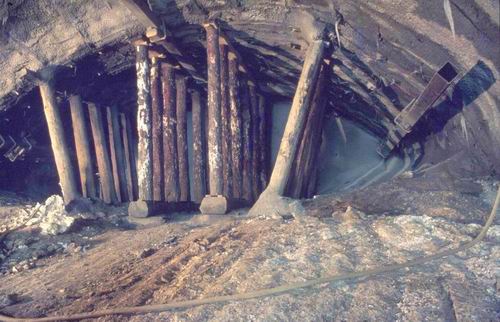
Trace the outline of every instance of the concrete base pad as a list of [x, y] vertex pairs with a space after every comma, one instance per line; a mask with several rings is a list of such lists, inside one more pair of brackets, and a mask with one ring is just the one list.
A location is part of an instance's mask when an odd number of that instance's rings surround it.
[[200, 206], [200, 210], [202, 214], [213, 215], [223, 215], [230, 211], [230, 207], [229, 200], [225, 197], [221, 195], [215, 195], [217, 196], [210, 195], [206, 195], [202, 201]]

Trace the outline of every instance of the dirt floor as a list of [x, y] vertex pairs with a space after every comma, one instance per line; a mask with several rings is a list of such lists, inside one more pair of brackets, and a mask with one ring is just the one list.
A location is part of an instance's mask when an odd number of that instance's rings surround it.
[[[303, 210], [274, 219], [265, 216], [249, 218], [244, 210], [226, 216], [208, 217], [194, 214], [150, 218], [140, 222], [127, 220], [125, 209], [93, 205], [103, 211], [98, 216], [81, 220], [66, 233], [53, 236], [42, 235], [35, 224], [1, 236], [0, 313], [19, 317], [33, 317], [82, 312], [125, 306], [160, 303], [251, 291], [309, 279], [403, 262], [469, 241], [478, 234], [491, 208], [496, 186], [489, 180], [431, 180], [423, 177], [397, 179], [338, 197], [323, 196], [303, 202]], [[410, 269], [363, 279], [325, 284], [277, 296], [145, 315], [103, 317], [99, 321], [359, 321], [498, 321], [500, 317], [500, 221], [498, 217], [483, 242], [464, 253]], [[23, 217], [35, 206], [31, 201], [2, 195], [0, 213], [0, 230], [12, 229], [14, 216]]]

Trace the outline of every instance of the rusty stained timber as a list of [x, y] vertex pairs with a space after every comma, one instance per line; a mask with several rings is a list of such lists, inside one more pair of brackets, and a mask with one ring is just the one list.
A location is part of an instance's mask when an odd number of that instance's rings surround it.
[[221, 124], [222, 130], [221, 135], [222, 148], [221, 146], [222, 155], [223, 177], [223, 195], [227, 197], [232, 197], [233, 193], [232, 163], [231, 146], [231, 135], [230, 112], [229, 82], [228, 49], [228, 45], [220, 44], [220, 69], [221, 79], [220, 83], [221, 93]]
[[270, 142], [268, 138], [268, 130], [270, 127], [268, 113], [265, 107], [265, 100], [262, 95], [258, 95], [258, 109], [259, 121], [258, 134], [259, 138], [258, 141], [260, 145], [259, 153], [260, 165], [259, 170], [260, 192], [266, 188], [268, 178], [269, 156]]
[[189, 163], [188, 154], [187, 131], [187, 78], [183, 75], [176, 75], [176, 124], [177, 142], [178, 162], [179, 174], [180, 196], [180, 201], [190, 201]]
[[176, 126], [176, 84], [174, 67], [167, 63], [161, 63], [162, 84], [163, 102], [163, 120], [162, 124], [163, 128], [163, 149], [164, 195], [165, 193], [164, 199], [168, 202], [177, 202], [180, 200], [179, 175]]
[[120, 119], [122, 134], [124, 149], [124, 155], [125, 173], [127, 192], [130, 201], [134, 201], [137, 194], [137, 189], [135, 186], [136, 179], [135, 166], [135, 158], [131, 144], [132, 140], [131, 135], [132, 137], [131, 128], [129, 122], [125, 114], [120, 114]]
[[223, 184], [221, 140], [222, 131], [221, 120], [221, 98], [220, 75], [219, 29], [214, 23], [204, 25], [207, 35], [207, 56], [208, 78], [207, 85], [208, 97], [207, 101], [208, 113], [208, 147], [209, 181], [209, 194], [213, 196], [218, 195], [222, 195], [223, 191]]
[[151, 66], [151, 95], [152, 117], [152, 158], [153, 162], [152, 166], [153, 176], [153, 201], [161, 201], [164, 199], [163, 178], [163, 161], [162, 122], [162, 101], [160, 90], [161, 90], [160, 69], [160, 64], [157, 58], [153, 56]]
[[94, 103], [88, 103], [89, 115], [93, 136], [99, 175], [101, 191], [101, 196], [104, 202], [109, 204], [117, 202], [117, 199], [113, 179], [111, 162], [105, 137], [102, 114], [101, 112]]
[[52, 81], [50, 80], [40, 81], [39, 88], [43, 103], [44, 111], [48, 127], [52, 150], [53, 152], [59, 178], [59, 182], [62, 192], [65, 204], [67, 204], [78, 197], [79, 195], [76, 183], [74, 171], [69, 155], [69, 151], [64, 132], [64, 128], [62, 123], [59, 109], [56, 101], [55, 92]]
[[251, 121], [251, 129], [250, 127], [252, 144], [251, 157], [251, 165], [252, 187], [252, 191], [254, 200], [256, 200], [260, 194], [261, 190], [260, 179], [259, 170], [260, 172], [260, 158], [259, 154], [263, 143], [259, 143], [259, 122], [260, 124], [258, 108], [259, 110], [259, 104], [255, 84], [252, 82], [248, 82], [249, 86], [250, 109]]
[[321, 40], [314, 40], [308, 49], [302, 70], [287, 121], [276, 160], [267, 189], [272, 194], [276, 194], [282, 196], [285, 192], [290, 174], [292, 163], [298, 147], [301, 134], [305, 125], [307, 113], [307, 107], [313, 94], [317, 78], [323, 57], [325, 42]]
[[153, 199], [153, 181], [152, 158], [152, 124], [151, 120], [152, 116], [150, 90], [150, 65], [148, 57], [148, 49], [146, 45], [136, 45], [136, 63], [137, 85], [137, 103], [138, 107], [137, 112], [138, 147], [137, 164], [138, 188], [139, 200], [149, 201]]
[[241, 108], [239, 90], [239, 84], [238, 75], [239, 77], [238, 62], [236, 56], [230, 53], [229, 56], [228, 80], [229, 94], [230, 116], [231, 146], [232, 173], [233, 179], [233, 198], [243, 198], [242, 186], [243, 188], [242, 169], [242, 127]]
[[206, 164], [205, 141], [204, 143], [205, 133], [204, 127], [205, 121], [205, 109], [202, 110], [200, 93], [194, 89], [191, 93], [192, 111], [193, 143], [193, 174], [192, 193], [193, 191], [192, 200], [197, 203], [200, 203], [206, 194]]
[[292, 168], [288, 184], [288, 189], [287, 196], [294, 198], [310, 198], [315, 192], [317, 173], [317, 160], [320, 148], [322, 135], [326, 102], [325, 87], [327, 66], [323, 64], [314, 90], [314, 94], [308, 108], [306, 121], [297, 152], [293, 162]]
[[120, 202], [128, 201], [128, 196], [125, 181], [124, 183], [125, 178], [124, 157], [123, 146], [120, 134], [120, 127], [118, 117], [117, 106], [107, 107], [107, 119], [109, 142], [110, 146], [111, 160], [115, 190], [117, 196], [117, 200]]
[[79, 95], [71, 95], [69, 100], [74, 137], [77, 157], [80, 175], [81, 188], [82, 194], [84, 198], [97, 198], [97, 195], [94, 175], [95, 175], [92, 159], [89, 136], [90, 134], [88, 128], [81, 98]]
[[241, 95], [242, 115], [242, 167], [243, 171], [242, 176], [242, 195], [243, 199], [249, 202], [253, 201], [252, 167], [252, 147], [253, 149], [252, 131], [251, 106], [249, 90], [249, 86], [246, 80], [243, 80], [240, 84]]

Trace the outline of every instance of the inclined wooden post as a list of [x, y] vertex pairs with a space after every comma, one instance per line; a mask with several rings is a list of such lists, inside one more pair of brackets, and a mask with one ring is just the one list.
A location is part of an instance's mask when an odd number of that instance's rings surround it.
[[153, 176], [153, 201], [161, 201], [164, 199], [163, 180], [163, 148], [162, 135], [163, 137], [162, 128], [162, 104], [160, 90], [161, 81], [160, 80], [160, 71], [159, 62], [157, 57], [152, 57], [151, 76], [151, 94], [152, 116], [152, 158], [153, 162], [152, 166]]
[[221, 149], [222, 151], [223, 179], [223, 195], [230, 198], [233, 194], [232, 164], [231, 145], [231, 135], [230, 112], [229, 82], [228, 49], [228, 45], [220, 44], [220, 66], [221, 79], [220, 83], [221, 91], [221, 117], [222, 135], [221, 139], [222, 145]]
[[187, 137], [187, 96], [186, 77], [182, 75], [177, 75], [176, 80], [176, 120], [177, 142], [179, 169], [180, 201], [189, 201], [190, 199], [189, 167]]
[[206, 194], [206, 157], [204, 140], [205, 134], [204, 126], [205, 114], [201, 107], [200, 93], [194, 89], [191, 93], [192, 110], [193, 142], [193, 193], [192, 200], [197, 203], [201, 203], [202, 199]]
[[126, 118], [125, 114], [120, 114], [120, 121], [122, 130], [122, 134], [124, 149], [125, 175], [126, 179], [127, 193], [129, 197], [129, 201], [135, 201], [135, 195], [134, 183], [135, 177], [133, 168], [135, 164], [131, 146], [131, 141], [130, 137], [131, 135], [130, 131], [130, 127]]
[[321, 40], [314, 40], [311, 44], [308, 50], [300, 78], [292, 104], [277, 157], [267, 190], [271, 193], [277, 194], [281, 196], [284, 194], [292, 165], [293, 159], [296, 153], [300, 137], [306, 120], [307, 112], [307, 107], [310, 101], [315, 85], [323, 57], [325, 42]]
[[91, 153], [89, 137], [90, 134], [87, 127], [85, 114], [83, 109], [81, 97], [78, 95], [72, 95], [69, 99], [75, 144], [80, 176], [82, 195], [86, 198], [97, 198], [96, 188]]
[[48, 127], [50, 139], [60, 183], [62, 193], [65, 204], [68, 204], [79, 196], [75, 178], [74, 170], [70, 160], [69, 151], [64, 134], [64, 127], [61, 120], [60, 113], [57, 104], [52, 80], [45, 80], [40, 81], [39, 88], [43, 103], [45, 115]]
[[110, 157], [108, 153], [107, 143], [105, 138], [103, 122], [101, 111], [97, 109], [96, 105], [93, 103], [88, 103], [90, 121], [93, 135], [95, 149], [101, 188], [102, 198], [105, 203], [112, 203], [116, 202], [116, 195], [113, 180], [112, 170]]
[[163, 148], [164, 182], [164, 187], [165, 201], [170, 202], [176, 202], [180, 199], [178, 162], [176, 124], [176, 99], [175, 76], [174, 67], [167, 63], [161, 63], [162, 77], [163, 107]]
[[238, 62], [236, 56], [230, 52], [229, 57], [228, 79], [229, 89], [230, 115], [231, 143], [231, 151], [233, 183], [233, 194], [234, 198], [243, 198], [242, 188], [243, 187], [242, 180], [242, 130], [241, 107], [239, 97], [238, 66]]
[[122, 139], [120, 133], [120, 125], [117, 107], [113, 106], [111, 107], [107, 107], [107, 111], [108, 131], [113, 172], [115, 189], [118, 201], [121, 202], [129, 201], [129, 197], [127, 192], [125, 180], [126, 180], [125, 172], [124, 149]]
[[259, 106], [258, 110], [259, 118], [259, 144], [261, 145], [259, 150], [260, 154], [259, 158], [260, 160], [259, 177], [260, 175], [260, 186], [261, 192], [266, 188], [267, 184], [269, 160], [268, 156], [269, 152], [269, 148], [270, 142], [269, 142], [267, 132], [270, 126], [267, 115], [268, 115], [265, 106], [265, 100], [263, 96], [259, 94], [258, 98], [259, 102], [258, 101]]
[[152, 159], [152, 124], [151, 119], [152, 117], [150, 91], [150, 66], [148, 58], [148, 49], [146, 45], [136, 45], [136, 63], [137, 85], [137, 119], [138, 141], [137, 171], [139, 192], [139, 200], [145, 201], [149, 201], [153, 200], [153, 191], [152, 186], [153, 182]]
[[259, 115], [259, 104], [255, 84], [252, 82], [248, 82], [249, 86], [250, 105], [251, 123], [251, 135], [252, 143], [251, 158], [252, 162], [251, 165], [252, 187], [253, 199], [256, 200], [260, 193], [260, 177], [259, 173], [260, 169], [260, 150], [263, 144], [259, 142], [259, 126], [260, 122]]
[[242, 146], [243, 150], [242, 155], [242, 166], [243, 170], [242, 181], [242, 197], [249, 202], [253, 201], [252, 176], [252, 133], [251, 129], [252, 125], [251, 114], [251, 105], [248, 82], [244, 81], [240, 85], [242, 96]]
[[321, 69], [315, 88], [313, 97], [307, 114], [307, 118], [296, 155], [292, 167], [288, 184], [287, 195], [294, 198], [298, 198], [309, 197], [310, 189], [315, 186], [315, 178], [314, 171], [316, 168], [316, 162], [319, 151], [323, 126], [324, 111], [326, 103], [325, 83], [326, 81], [326, 69], [324, 65]]

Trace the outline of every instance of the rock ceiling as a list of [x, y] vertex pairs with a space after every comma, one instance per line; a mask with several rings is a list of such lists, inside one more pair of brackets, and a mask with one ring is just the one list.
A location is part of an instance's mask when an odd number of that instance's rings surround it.
[[[480, 113], [490, 127], [500, 131], [498, 104], [499, 88], [497, 83], [500, 54], [498, 44], [499, 34], [498, 3], [485, 0], [454, 0], [450, 2], [455, 34], [451, 30], [442, 1], [388, 0], [363, 1], [345, 0], [148, 0], [149, 7], [163, 20], [167, 29], [197, 68], [203, 73], [205, 69], [204, 34], [201, 24], [208, 19], [218, 19], [224, 32], [255, 75], [262, 90], [277, 96], [292, 97], [300, 73], [302, 61], [313, 33], [321, 26], [326, 27], [326, 38], [330, 41], [333, 64], [330, 104], [334, 112], [355, 120], [373, 132], [383, 136], [396, 113], [421, 91], [434, 72], [447, 61], [453, 63], [464, 76], [474, 72], [484, 86], [476, 90], [478, 98], [474, 103], [481, 106]], [[4, 1], [0, 5], [1, 36], [0, 43], [0, 110], [12, 106], [34, 86], [22, 78], [26, 69], [37, 71], [49, 65], [60, 66], [59, 81], [61, 90], [90, 87], [99, 83], [99, 93], [116, 92], [113, 86], [125, 88], [134, 84], [125, 72], [133, 67], [134, 58], [129, 41], [142, 33], [143, 29], [128, 9], [118, 0], [97, 1], [39, 0]], [[124, 74], [123, 84], [111, 84], [107, 81], [99, 82], [100, 76]], [[131, 104], [134, 98], [124, 90], [123, 104]], [[68, 83], [73, 83], [72, 87], [64, 87]], [[489, 95], [479, 95], [487, 91]]]

